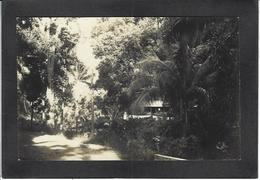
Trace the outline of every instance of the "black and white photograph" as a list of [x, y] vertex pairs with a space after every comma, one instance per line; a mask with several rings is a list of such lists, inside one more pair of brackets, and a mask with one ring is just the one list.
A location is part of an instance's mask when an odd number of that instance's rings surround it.
[[137, 161], [240, 160], [241, 154], [240, 103], [239, 99], [240, 89], [239, 53], [240, 49], [239, 36], [239, 17], [197, 17], [187, 16], [175, 17], [170, 17], [16, 17], [16, 43], [17, 99], [17, 161]]

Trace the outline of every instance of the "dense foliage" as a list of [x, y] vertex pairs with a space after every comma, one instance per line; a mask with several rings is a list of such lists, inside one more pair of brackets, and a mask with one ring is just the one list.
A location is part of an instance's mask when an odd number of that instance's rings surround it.
[[[153, 160], [156, 153], [177, 157], [191, 159], [231, 159], [240, 157], [239, 99], [239, 31], [237, 18], [169, 17], [126, 17], [124, 18], [99, 18], [97, 25], [93, 28], [91, 36], [93, 53], [99, 61], [97, 68], [98, 76], [97, 81], [93, 80], [95, 75], [78, 59], [75, 48], [79, 42], [80, 33], [70, 28], [75, 19], [71, 18], [17, 18], [17, 68], [18, 118], [20, 123], [30, 118], [30, 130], [42, 130], [54, 133], [62, 132], [68, 137], [91, 132], [91, 141], [108, 145], [120, 151], [124, 159]], [[137, 116], [145, 113], [146, 104], [160, 99], [167, 108], [167, 112], [160, 114], [160, 118], [149, 117], [141, 118]], [[85, 86], [89, 89], [85, 96], [78, 96], [75, 88]], [[38, 129], [37, 123], [44, 127]]]
[[[239, 124], [237, 115], [238, 107], [238, 18], [196, 18], [175, 17], [171, 18], [127, 18], [107, 20], [102, 21], [93, 34], [97, 41], [94, 53], [102, 59], [99, 69], [100, 73], [98, 82], [98, 86], [109, 91], [103, 101], [108, 108], [115, 104], [117, 113], [126, 111], [137, 114], [145, 103], [152, 100], [161, 99], [169, 103], [171, 107], [170, 111], [175, 115], [175, 122], [169, 123], [169, 127], [173, 126], [172, 131], [178, 130], [174, 136], [169, 134], [165, 138], [169, 148], [164, 152], [179, 156], [187, 150], [186, 158], [190, 158], [203, 153], [205, 158], [235, 158], [239, 153]], [[141, 135], [135, 138], [137, 144], [149, 143], [145, 140], [139, 140]], [[193, 142], [196, 150], [189, 150]], [[127, 31], [130, 27], [134, 27], [132, 31]], [[123, 96], [126, 101], [119, 101]], [[146, 126], [138, 125], [145, 130]], [[121, 108], [127, 104], [126, 109]], [[125, 98], [125, 91], [128, 92]], [[180, 151], [180, 153], [170, 153]], [[119, 118], [111, 118], [114, 120]]]
[[[76, 111], [78, 105], [80, 100], [76, 101], [73, 95], [73, 86], [75, 85], [75, 81], [71, 82], [71, 75], [78, 81], [83, 81], [87, 82], [89, 75], [86, 75], [86, 69], [82, 63], [78, 60], [74, 49], [78, 41], [79, 35], [77, 32], [72, 32], [67, 26], [71, 23], [73, 23], [73, 19], [68, 18], [64, 19], [54, 18], [17, 18], [17, 32], [16, 36], [17, 40], [17, 70], [18, 82], [17, 86], [18, 90], [18, 104], [19, 118], [26, 119], [26, 115], [28, 114], [28, 107], [31, 107], [31, 130], [33, 127], [33, 121], [35, 118], [35, 129], [38, 123], [45, 125], [49, 121], [54, 131], [64, 130], [68, 131], [72, 128], [77, 129], [77, 121], [81, 118]], [[36, 112], [36, 118], [33, 117]], [[26, 103], [30, 101], [30, 105]]]

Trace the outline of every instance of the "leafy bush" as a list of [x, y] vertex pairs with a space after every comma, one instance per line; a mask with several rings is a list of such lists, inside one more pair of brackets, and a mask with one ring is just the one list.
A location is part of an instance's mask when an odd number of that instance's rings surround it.
[[140, 160], [153, 160], [155, 152], [156, 153], [183, 158], [192, 159], [200, 158], [201, 151], [199, 138], [194, 135], [192, 135], [185, 137], [181, 137], [180, 132], [181, 132], [180, 128], [175, 129], [180, 125], [174, 121], [170, 121], [160, 120], [156, 121], [151, 118], [139, 119], [134, 119], [129, 119], [128, 121], [122, 120], [118, 120], [112, 123], [108, 128], [104, 128], [103, 130], [98, 132], [92, 142], [99, 143], [110, 146], [119, 151], [123, 155], [123, 159]]
[[156, 131], [156, 127], [152, 124], [153, 122], [149, 119], [130, 119], [129, 121], [121, 120], [114, 121], [109, 127], [105, 128], [101, 131], [100, 130], [92, 141], [92, 142], [97, 142], [102, 144], [111, 146], [121, 152], [125, 159], [140, 160], [152, 160], [154, 152], [153, 139], [155, 135]]
[[71, 139], [76, 135], [75, 131], [69, 130], [67, 130], [63, 132], [63, 134], [66, 138]]
[[20, 116], [17, 120], [18, 124], [18, 128], [21, 130], [32, 131], [37, 132], [41, 132], [39, 131], [45, 132], [49, 134], [53, 134], [56, 132], [53, 129], [53, 128], [46, 124], [46, 122], [39, 121], [35, 121], [35, 119], [32, 123], [32, 128], [31, 125], [31, 120], [29, 118]]
[[176, 139], [170, 138], [166, 138], [162, 141], [161, 146], [161, 152], [167, 155], [183, 158], [192, 159], [200, 158], [200, 149], [199, 140], [196, 136], [192, 135], [191, 135], [187, 137], [175, 138]]
[[128, 159], [135, 160], [153, 160], [154, 158], [154, 151], [147, 147], [146, 142], [144, 139], [131, 139], [133, 140], [129, 140], [127, 144], [127, 151]]

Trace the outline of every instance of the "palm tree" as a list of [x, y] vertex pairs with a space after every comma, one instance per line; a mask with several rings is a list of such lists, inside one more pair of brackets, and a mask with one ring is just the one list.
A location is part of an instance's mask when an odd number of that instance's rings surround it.
[[72, 71], [72, 74], [74, 78], [74, 83], [81, 82], [88, 85], [89, 86], [92, 84], [89, 81], [91, 77], [91, 75], [90, 75], [88, 70], [84, 64], [79, 61], [76, 62], [78, 63], [76, 63], [74, 71]]
[[[214, 66], [216, 62], [216, 58], [212, 57], [214, 53], [208, 51], [210, 48], [208, 44], [198, 46], [199, 39], [201, 34], [197, 32], [201, 29], [201, 24], [207, 22], [196, 22], [196, 19], [180, 18], [173, 18], [165, 22], [165, 24], [169, 23], [172, 29], [168, 34], [173, 35], [171, 44], [165, 40], [159, 45], [162, 50], [163, 56], [161, 56], [157, 53], [148, 57], [139, 63], [139, 68], [141, 69], [141, 73], [139, 72], [136, 78], [132, 83], [129, 89], [129, 95], [137, 95], [136, 101], [133, 103], [136, 105], [157, 98], [161, 98], [169, 102], [177, 115], [184, 125], [183, 132], [183, 136], [187, 136], [188, 122], [188, 111], [193, 102], [196, 102], [196, 106], [200, 106], [201, 108], [205, 108], [209, 102], [209, 97], [206, 88], [206, 79], [208, 80], [207, 84], [212, 81], [217, 71], [214, 71]], [[207, 54], [207, 58], [201, 59], [197, 58], [202, 53]], [[195, 26], [194, 31], [190, 31], [191, 25]], [[190, 45], [194, 46], [191, 50]], [[189, 28], [189, 32], [185, 30]]]
[[[88, 70], [84, 64], [78, 61], [75, 66], [75, 68], [73, 72], [72, 71], [73, 78], [74, 76], [74, 80], [73, 84], [76, 85], [78, 83], [83, 83], [90, 87], [92, 86], [92, 82], [89, 82], [90, 78], [93, 79], [92, 75], [90, 75]], [[75, 105], [76, 113], [78, 117], [80, 114], [80, 110], [78, 106], [78, 102], [76, 100], [74, 104]], [[77, 132], [78, 122], [78, 118], [75, 118], [76, 122], [76, 130]]]

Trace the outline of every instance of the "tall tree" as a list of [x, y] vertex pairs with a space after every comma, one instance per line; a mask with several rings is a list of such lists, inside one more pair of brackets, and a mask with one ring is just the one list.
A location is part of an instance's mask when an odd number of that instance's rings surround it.
[[21, 77], [18, 77], [18, 92], [21, 92], [19, 99], [24, 101], [23, 97], [25, 97], [28, 102], [29, 100], [31, 107], [31, 128], [32, 126], [35, 104], [37, 101], [41, 101], [46, 91], [47, 85], [47, 80], [45, 68], [46, 68], [46, 64], [45, 60], [46, 56], [37, 45], [38, 41], [40, 37], [37, 32], [39, 25], [39, 21], [32, 18], [17, 18], [17, 31], [16, 35], [18, 47], [17, 50], [17, 69], [18, 73], [17, 74]]
[[103, 99], [105, 106], [100, 107], [105, 114], [109, 115], [111, 120], [114, 120], [121, 116], [123, 111], [127, 110], [130, 100], [127, 94], [127, 89], [133, 79], [134, 69], [134, 65], [147, 54], [151, 53], [152, 49], [146, 45], [147, 35], [153, 33], [157, 27], [157, 23], [150, 18], [137, 20], [134, 18], [108, 18], [101, 21], [99, 25], [93, 30], [92, 36], [95, 40], [94, 48], [94, 53], [101, 61], [98, 67], [99, 77], [96, 83], [96, 87], [103, 88], [107, 93]]
[[[49, 18], [17, 18], [17, 31], [16, 35], [18, 47], [17, 49], [18, 71], [19, 79], [18, 85], [22, 93], [20, 97], [24, 97], [24, 94], [32, 94], [31, 92], [27, 92], [30, 88], [24, 86], [26, 85], [21, 86], [25, 81], [30, 82], [33, 87], [33, 83], [43, 83], [43, 86], [37, 85], [38, 87], [42, 87], [46, 92], [46, 88], [50, 89], [59, 100], [57, 104], [61, 109], [65, 102], [69, 101], [71, 98], [71, 90], [72, 88], [68, 81], [68, 72], [71, 71], [71, 66], [77, 61], [75, 52], [73, 50], [77, 42], [79, 37], [78, 33], [71, 33], [67, 26], [73, 20], [69, 19]], [[38, 91], [37, 95], [45, 96], [46, 93], [41, 91], [41, 88], [33, 88]], [[35, 79], [39, 78], [37, 82], [29, 81], [33, 78]], [[64, 20], [64, 24], [60, 22]], [[33, 99], [35, 99], [35, 95], [33, 95]], [[32, 101], [31, 97], [29, 101]]]
[[[136, 79], [132, 84], [130, 89], [130, 93], [137, 93], [137, 102], [144, 101], [148, 101], [154, 98], [159, 97], [163, 98], [171, 104], [175, 113], [179, 114], [178, 118], [182, 121], [184, 126], [182, 135], [186, 137], [191, 114], [187, 112], [196, 110], [198, 115], [197, 119], [204, 128], [204, 141], [209, 137], [215, 137], [214, 143], [206, 143], [211, 144], [216, 144], [217, 138], [212, 133], [210, 124], [216, 124], [225, 129], [218, 116], [208, 116], [208, 111], [218, 111], [216, 107], [212, 108], [211, 105], [228, 98], [225, 94], [217, 94], [218, 100], [212, 98], [216, 97], [214, 94], [219, 91], [227, 90], [229, 98], [229, 102], [236, 102], [234, 99], [238, 90], [237, 81], [237, 53], [238, 49], [237, 32], [237, 18], [221, 18], [213, 19], [174, 17], [176, 18], [164, 18], [159, 34], [161, 39], [155, 46], [159, 47], [152, 56], [149, 56], [140, 63], [141, 67], [141, 73], [139, 72]], [[226, 83], [237, 82], [231, 86], [222, 87], [215, 83], [221, 81]], [[221, 114], [226, 117], [228, 115], [223, 110]], [[227, 74], [231, 75], [230, 78], [222, 75]], [[236, 114], [233, 109], [232, 114]], [[231, 108], [228, 104], [226, 107]], [[231, 121], [226, 119], [225, 122]], [[234, 117], [232, 119], [238, 121]], [[195, 133], [199, 132], [197, 129]]]
[[[87, 68], [82, 62], [78, 61], [74, 67], [74, 69], [72, 72], [74, 78], [73, 81], [73, 85], [77, 87], [77, 86], [82, 87], [81, 84], [86, 87], [87, 86], [90, 90], [92, 87], [91, 79], [92, 75], [90, 73], [89, 75], [89, 70]], [[78, 122], [82, 117], [84, 120], [84, 116], [87, 114], [86, 109], [84, 106], [85, 105], [88, 103], [86, 97], [80, 97], [78, 98], [74, 97], [75, 116], [76, 132], [78, 132]], [[79, 92], [74, 92], [77, 93]], [[90, 99], [89, 101], [91, 101]]]

